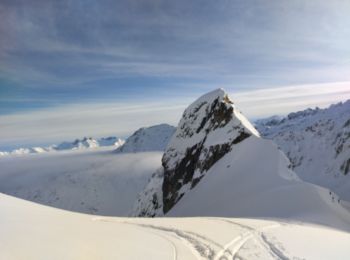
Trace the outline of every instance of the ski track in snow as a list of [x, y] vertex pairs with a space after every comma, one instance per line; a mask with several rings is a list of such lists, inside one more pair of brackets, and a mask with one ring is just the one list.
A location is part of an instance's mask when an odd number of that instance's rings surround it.
[[[140, 227], [147, 230], [153, 234], [157, 235], [171, 244], [173, 248], [174, 260], [178, 259], [178, 251], [180, 250], [176, 244], [178, 243], [182, 246], [188, 249], [192, 254], [194, 258], [198, 260], [205, 259], [213, 259], [212, 257], [213, 251], [209, 247], [193, 237], [196, 236], [200, 237], [200, 235], [176, 229], [152, 225], [139, 223], [134, 223], [126, 221], [121, 221], [122, 223], [126, 224]], [[104, 217], [97, 217], [92, 219], [95, 221], [112, 222], [119, 222], [119, 221], [115, 221], [103, 218]], [[173, 241], [174, 238], [177, 241]]]
[[[222, 247], [214, 241], [199, 234], [193, 232], [181, 230], [173, 228], [158, 226], [147, 224], [127, 222], [126, 220], [121, 222], [130, 225], [137, 226], [151, 230], [153, 234], [157, 233], [157, 234], [171, 243], [175, 248], [174, 259], [177, 259], [177, 251], [175, 243], [170, 238], [176, 238], [181, 244], [192, 252], [194, 259], [200, 260], [203, 259], [214, 259], [215, 254], [215, 250], [210, 246], [218, 247]], [[93, 218], [94, 221], [115, 222], [115, 221], [106, 219], [99, 217]]]
[[128, 224], [135, 225], [153, 230], [164, 232], [167, 234], [172, 234], [172, 236], [176, 238], [186, 247], [192, 252], [194, 257], [198, 260], [203, 259], [213, 259], [214, 254], [215, 254], [208, 244], [201, 242], [188, 232], [185, 231], [172, 228], [158, 226], [146, 224], [139, 224], [127, 222], [123, 222]]
[[[242, 229], [243, 232], [233, 238], [223, 245], [221, 245], [217, 242], [202, 235], [194, 232], [181, 230], [174, 228], [141, 223], [136, 223], [125, 221], [120, 221], [123, 223], [143, 228], [167, 241], [173, 249], [174, 260], [178, 259], [179, 251], [181, 246], [186, 248], [192, 253], [193, 259], [202, 260], [200, 259], [219, 260], [238, 260], [244, 259], [238, 255], [241, 249], [246, 243], [252, 239], [264, 250], [270, 255], [272, 259], [288, 260], [290, 258], [284, 254], [283, 250], [276, 246], [274, 242], [270, 241], [268, 237], [264, 232], [268, 230], [281, 227], [285, 223], [276, 223], [258, 228], [254, 228], [228, 219], [220, 218], [206, 218], [207, 220], [214, 221], [221, 221]], [[100, 217], [95, 217], [93, 221], [116, 222], [120, 222]], [[220, 250], [214, 250], [214, 248], [218, 249]]]
[[216, 220], [219, 220], [239, 227], [245, 229], [245, 232], [240, 234], [224, 245], [223, 249], [216, 254], [215, 260], [226, 260], [230, 259], [237, 260], [242, 259], [238, 255], [240, 250], [249, 240], [253, 239], [261, 245], [273, 258], [278, 259], [284, 260], [289, 259], [281, 250], [268, 240], [267, 236], [262, 232], [266, 230], [280, 227], [282, 225], [277, 223], [272, 225], [268, 225], [257, 229], [255, 229], [249, 226], [245, 225], [226, 219], [217, 218]]

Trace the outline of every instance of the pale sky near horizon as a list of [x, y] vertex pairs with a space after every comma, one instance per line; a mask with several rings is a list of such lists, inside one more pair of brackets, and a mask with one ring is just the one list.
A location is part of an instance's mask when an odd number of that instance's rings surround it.
[[119, 135], [125, 137], [139, 127], [164, 122], [176, 124], [184, 108], [200, 95], [219, 87], [225, 88], [245, 115], [252, 119], [275, 114], [284, 114], [309, 107], [324, 106], [350, 98], [350, 1], [296, 0], [249, 1], [239, 0], [200, 1], [134, 0], [64, 0], [60, 1], [48, 0], [1, 0], [0, 8], [0, 148], [55, 142], [85, 136]]

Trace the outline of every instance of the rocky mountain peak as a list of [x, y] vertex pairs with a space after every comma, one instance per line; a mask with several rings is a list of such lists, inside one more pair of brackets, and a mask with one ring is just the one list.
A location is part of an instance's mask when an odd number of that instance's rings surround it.
[[[250, 123], [238, 110], [227, 94], [223, 89], [217, 89], [202, 96], [194, 102], [185, 110], [176, 130], [169, 143], [162, 158], [163, 174], [158, 174], [163, 181], [156, 180], [156, 183], [162, 183], [161, 191], [157, 191], [154, 185], [151, 185], [152, 192], [146, 188], [145, 195], [152, 199], [152, 203], [158, 208], [162, 207], [163, 213], [167, 213], [181, 198], [185, 193], [197, 185], [211, 167], [226, 154], [232, 150], [235, 144], [241, 142], [252, 135], [259, 136], [258, 132], [255, 129]], [[145, 211], [144, 207], [137, 206], [137, 211], [142, 215], [154, 216], [154, 211], [150, 212]], [[143, 201], [142, 203], [149, 209], [149, 205]]]
[[164, 170], [164, 180], [162, 188], [163, 194], [163, 209], [165, 213], [172, 208], [175, 203], [179, 200], [188, 189], [192, 189], [200, 180], [204, 176], [206, 171], [221, 158], [233, 148], [233, 145], [242, 141], [251, 135], [259, 135], [254, 128], [237, 109], [226, 93], [223, 89], [217, 89], [200, 97], [185, 110], [174, 135], [167, 147], [162, 159], [162, 163]]

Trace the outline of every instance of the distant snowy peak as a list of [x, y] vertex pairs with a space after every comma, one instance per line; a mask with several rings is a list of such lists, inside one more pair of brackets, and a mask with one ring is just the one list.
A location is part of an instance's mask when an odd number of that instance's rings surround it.
[[88, 148], [93, 148], [105, 146], [116, 146], [118, 147], [124, 144], [124, 142], [122, 139], [115, 137], [110, 137], [98, 139], [97, 140], [90, 137], [85, 137], [82, 139], [76, 139], [75, 141], [71, 142], [64, 142], [58, 145], [52, 147], [56, 150], [72, 150]]
[[43, 153], [53, 151], [75, 150], [93, 148], [101, 147], [106, 146], [111, 146], [118, 147], [124, 144], [124, 140], [116, 137], [111, 137], [96, 139], [89, 137], [85, 137], [82, 139], [77, 139], [72, 142], [63, 142], [57, 145], [53, 145], [46, 147], [19, 148], [14, 150], [10, 152], [0, 152], [0, 156], [13, 155], [19, 155], [30, 154]]
[[119, 147], [123, 145], [125, 142], [126, 141], [117, 137], [112, 136], [110, 137], [102, 138], [98, 139], [98, 143], [100, 147], [109, 146], [115, 146]]
[[[185, 193], [196, 185], [210, 168], [236, 145], [252, 135], [259, 137], [258, 132], [242, 114], [238, 110], [223, 89], [217, 89], [199, 98], [185, 110], [176, 130], [169, 143], [162, 158], [163, 173], [157, 173], [155, 176], [158, 180], [152, 180], [137, 204], [135, 210], [140, 215], [146, 215], [150, 216], [157, 215], [161, 208], [165, 214], [170, 210]], [[149, 210], [149, 206], [144, 201], [143, 195], [149, 198], [150, 194], [154, 194], [152, 200], [154, 206], [153, 210]], [[159, 183], [159, 178], [163, 178], [162, 191], [159, 191], [154, 183]], [[148, 206], [146, 211], [142, 205]]]
[[294, 170], [298, 173], [300, 177], [306, 180], [332, 189], [336, 192], [343, 198], [350, 200], [350, 179], [343, 176], [350, 174], [350, 100], [345, 102], [336, 104], [324, 109], [307, 109], [303, 111], [292, 113], [285, 117], [275, 120], [275, 118], [256, 121], [256, 126], [261, 134], [266, 138], [274, 140], [291, 160]]
[[128, 138], [126, 139], [125, 143], [116, 150], [117, 152], [130, 153], [150, 151], [164, 151], [170, 139], [175, 132], [176, 128], [167, 124], [154, 125], [156, 126], [140, 128]]
[[14, 150], [10, 152], [4, 152], [0, 153], [0, 157], [2, 155], [22, 155], [26, 154], [43, 153], [48, 152], [54, 150], [52, 147], [43, 147], [45, 148], [39, 147], [32, 147], [30, 148], [19, 148]]
[[52, 147], [56, 150], [71, 150], [87, 148], [95, 148], [99, 146], [97, 140], [90, 138], [85, 137], [82, 139], [76, 139], [75, 141], [71, 142], [63, 142], [60, 144]]

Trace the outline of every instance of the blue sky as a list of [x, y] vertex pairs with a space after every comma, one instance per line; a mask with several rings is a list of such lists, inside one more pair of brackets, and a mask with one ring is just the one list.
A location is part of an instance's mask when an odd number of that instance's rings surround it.
[[[218, 1], [200, 1], [122, 0], [116, 1], [64, 0], [60, 1], [42, 0], [25, 1], [13, 0], [1, 0], [0, 8], [0, 147], [22, 142], [33, 143], [41, 141], [27, 130], [22, 130], [19, 138], [15, 133], [25, 125], [18, 120], [23, 116], [33, 122], [38, 119], [32, 131], [36, 132], [48, 126], [40, 123], [48, 115], [59, 115], [68, 109], [76, 109], [71, 113], [78, 113], [83, 109], [101, 107], [101, 104], [126, 108], [131, 104], [137, 104], [142, 107], [156, 107], [161, 111], [170, 104], [180, 110], [189, 101], [206, 92], [219, 87], [225, 88], [239, 104], [237, 97], [260, 95], [279, 106], [278, 112], [286, 112], [314, 105], [324, 105], [350, 97], [350, 85], [343, 84], [350, 81], [350, 1], [345, 0], [243, 1], [228, 0]], [[65, 135], [55, 136], [48, 129], [40, 135], [49, 142], [61, 138], [70, 138], [86, 130], [86, 134], [99, 135], [107, 133], [104, 128], [96, 129], [94, 125], [85, 124], [82, 130], [77, 123], [74, 131], [66, 128], [63, 120], [60, 129]], [[252, 109], [249, 100], [243, 98], [242, 109], [251, 118], [277, 113], [275, 107], [266, 108], [263, 102], [254, 105], [258, 109]], [[291, 92], [288, 101], [279, 99], [279, 95], [261, 91], [275, 89], [272, 93], [282, 93], [292, 88], [297, 89]], [[120, 125], [108, 125], [111, 133], [126, 135], [133, 129], [120, 130]], [[133, 119], [136, 125], [156, 123], [149, 114], [149, 121]], [[180, 113], [176, 112], [172, 117], [164, 116], [170, 122], [176, 122]], [[307, 88], [307, 98], [294, 93], [304, 91], [303, 86]], [[92, 122], [106, 115], [95, 113]], [[324, 94], [325, 83], [330, 93]]]

